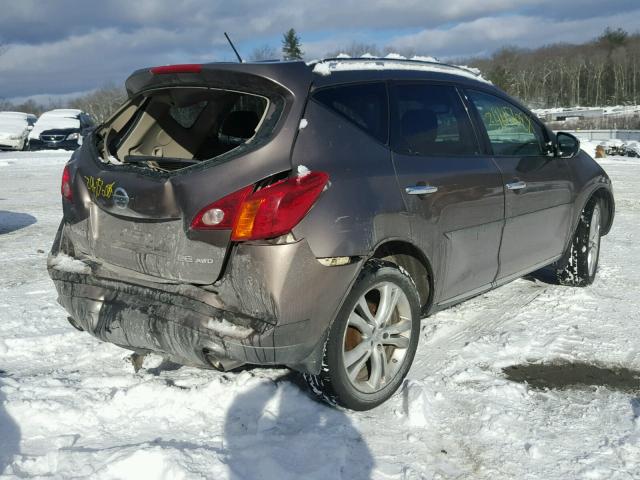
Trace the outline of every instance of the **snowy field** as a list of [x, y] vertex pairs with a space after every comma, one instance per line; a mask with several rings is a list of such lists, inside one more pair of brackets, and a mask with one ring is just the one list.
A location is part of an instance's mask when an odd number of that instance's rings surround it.
[[249, 369], [228, 374], [177, 366], [154, 357], [136, 374], [126, 359], [129, 353], [71, 328], [45, 270], [45, 259], [61, 215], [59, 185], [62, 168], [69, 153], [0, 153], [0, 470], [7, 478], [258, 479], [529, 479], [640, 479], [640, 159], [612, 158], [601, 161], [614, 183], [618, 211], [612, 233], [603, 239], [599, 275], [593, 286], [583, 289], [561, 287], [528, 278], [520, 280], [425, 320], [415, 363], [402, 389], [387, 403], [371, 412], [353, 413], [329, 408], [312, 400], [298, 387], [298, 377], [284, 369]]
[[566, 113], [592, 113], [599, 114], [602, 116], [623, 116], [636, 114], [640, 112], [640, 105], [618, 105], [614, 106], [592, 107], [583, 107], [579, 106], [569, 107], [541, 108], [531, 110], [541, 118], [549, 114]]

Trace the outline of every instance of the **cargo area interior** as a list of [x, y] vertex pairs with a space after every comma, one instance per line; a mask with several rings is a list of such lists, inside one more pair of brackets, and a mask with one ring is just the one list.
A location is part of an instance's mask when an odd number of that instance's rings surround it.
[[253, 94], [227, 90], [204, 88], [172, 88], [153, 91], [135, 98], [104, 125], [97, 133], [97, 145], [103, 161], [113, 163], [133, 163], [156, 170], [170, 171], [192, 165], [201, 161], [217, 157], [253, 140], [260, 131], [269, 110], [270, 102], [267, 98]]

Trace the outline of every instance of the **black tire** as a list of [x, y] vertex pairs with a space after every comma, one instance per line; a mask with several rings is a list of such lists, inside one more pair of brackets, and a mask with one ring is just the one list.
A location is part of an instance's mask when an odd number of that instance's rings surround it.
[[[567, 286], [584, 287], [592, 284], [596, 275], [600, 249], [600, 235], [603, 207], [603, 203], [596, 198], [592, 198], [587, 204], [581, 214], [576, 230], [567, 250], [563, 256], [554, 266], [555, 275], [559, 284]], [[598, 229], [595, 239], [591, 227], [595, 220], [594, 229]]]
[[[410, 276], [393, 263], [374, 259], [366, 263], [330, 328], [325, 346], [321, 371], [318, 375], [307, 374], [303, 375], [311, 390], [316, 396], [330, 404], [361, 411], [376, 407], [391, 397], [401, 384], [413, 361], [419, 339], [420, 323], [420, 302], [416, 287]], [[356, 324], [367, 318], [365, 328], [354, 326], [354, 320], [358, 317]], [[364, 348], [370, 355], [362, 363], [367, 354], [355, 357]], [[387, 317], [387, 302], [393, 306]], [[363, 305], [369, 310], [368, 315], [362, 309]], [[354, 357], [360, 359], [349, 364]], [[383, 305], [383, 310], [377, 311]]]

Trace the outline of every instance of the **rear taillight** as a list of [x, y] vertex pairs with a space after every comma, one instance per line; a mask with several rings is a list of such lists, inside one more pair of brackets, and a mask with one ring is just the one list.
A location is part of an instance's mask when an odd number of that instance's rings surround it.
[[223, 198], [206, 207], [197, 214], [190, 225], [192, 230], [219, 230], [232, 229], [231, 239], [235, 241], [253, 240], [277, 237], [291, 231], [309, 211], [328, 182], [329, 176], [323, 172], [311, 172], [303, 175], [282, 180], [252, 193], [253, 187], [247, 187]]
[[311, 172], [307, 174], [282, 180], [264, 188], [250, 195], [242, 204], [232, 232], [232, 240], [251, 240], [275, 237], [290, 232], [292, 228], [300, 222], [313, 205], [324, 188], [328, 180], [328, 174], [321, 172]]
[[62, 175], [61, 188], [61, 193], [64, 199], [69, 200], [67, 201], [72, 201], [73, 197], [72, 187], [71, 182], [71, 177], [69, 167], [67, 164], [64, 168]]
[[200, 73], [202, 70], [202, 64], [177, 64], [175, 65], [169, 65], [153, 67], [149, 70], [153, 74], [164, 74], [187, 73]]
[[232, 229], [239, 209], [243, 201], [253, 190], [253, 186], [249, 186], [224, 197], [203, 209], [194, 217], [190, 228], [196, 230], [217, 230]]

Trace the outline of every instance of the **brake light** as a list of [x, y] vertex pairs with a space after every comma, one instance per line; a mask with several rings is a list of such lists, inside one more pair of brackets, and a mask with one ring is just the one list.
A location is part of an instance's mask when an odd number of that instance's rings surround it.
[[64, 199], [69, 200], [67, 201], [72, 201], [73, 197], [71, 182], [71, 177], [69, 167], [68, 165], [65, 165], [62, 175], [61, 188], [61, 193]]
[[177, 64], [175, 65], [168, 65], [153, 67], [149, 70], [153, 74], [164, 74], [187, 73], [200, 73], [202, 70], [202, 64]]
[[[190, 229], [199, 230], [205, 229], [216, 230], [232, 229], [231, 239], [235, 241], [253, 240], [277, 237], [288, 232], [299, 223], [311, 208], [328, 182], [329, 176], [323, 172], [311, 172], [305, 175], [284, 179], [251, 194], [253, 187], [247, 187], [231, 194], [204, 208], [193, 219]], [[219, 222], [215, 223], [219, 218], [223, 218]], [[207, 220], [213, 221], [207, 224]]]

